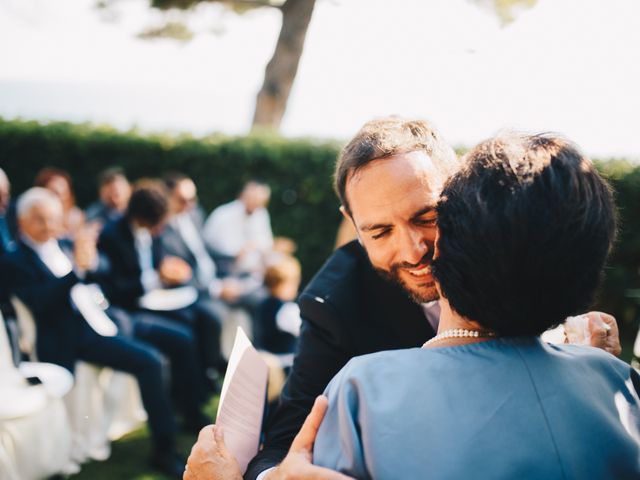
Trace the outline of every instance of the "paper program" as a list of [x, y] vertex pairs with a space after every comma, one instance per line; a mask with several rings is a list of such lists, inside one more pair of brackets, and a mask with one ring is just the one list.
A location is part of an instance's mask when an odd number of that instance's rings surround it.
[[245, 472], [248, 464], [258, 451], [263, 414], [265, 406], [268, 371], [268, 367], [251, 343], [242, 328], [238, 327], [223, 384], [217, 415], [216, 424], [223, 428], [225, 437], [225, 443], [238, 462], [243, 473]]

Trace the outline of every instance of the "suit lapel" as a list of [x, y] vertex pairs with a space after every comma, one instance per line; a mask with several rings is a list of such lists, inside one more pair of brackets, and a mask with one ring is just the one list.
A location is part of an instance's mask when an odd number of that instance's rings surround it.
[[165, 227], [165, 231], [162, 234], [162, 242], [167, 252], [173, 255], [175, 255], [186, 260], [191, 266], [195, 265], [196, 260], [193, 254], [184, 241], [178, 230], [171, 223]]
[[132, 270], [140, 271], [140, 266], [133, 233], [127, 219], [124, 217], [117, 221], [119, 234], [116, 239], [120, 244], [121, 251], [123, 256], [123, 261], [124, 265], [129, 265]]
[[33, 271], [37, 272], [38, 276], [48, 278], [57, 278], [53, 273], [41, 259], [38, 255], [30, 246], [25, 243], [21, 241], [20, 246], [22, 247], [25, 260], [35, 267]]

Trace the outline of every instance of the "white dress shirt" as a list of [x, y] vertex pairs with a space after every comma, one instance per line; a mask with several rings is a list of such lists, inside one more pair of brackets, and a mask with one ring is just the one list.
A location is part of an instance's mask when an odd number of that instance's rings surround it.
[[141, 282], [145, 292], [149, 292], [161, 287], [159, 276], [153, 265], [153, 253], [152, 249], [153, 241], [152, 237], [149, 231], [145, 228], [132, 227], [133, 231], [135, 246], [138, 258], [139, 265], [141, 269]]
[[73, 265], [71, 261], [61, 249], [57, 240], [53, 238], [43, 243], [37, 243], [25, 235], [21, 238], [25, 244], [35, 251], [36, 254], [49, 270], [58, 278], [65, 276], [73, 270]]
[[264, 208], [256, 209], [251, 215], [247, 214], [246, 209], [242, 201], [236, 200], [216, 208], [210, 215], [205, 223], [203, 235], [207, 243], [212, 249], [225, 255], [236, 257], [247, 245], [252, 245], [260, 252], [269, 252], [273, 245], [273, 236], [268, 211]]
[[[106, 304], [101, 290], [98, 285], [89, 285], [79, 282], [70, 289], [70, 300], [92, 329], [102, 336], [113, 336], [117, 334], [117, 327], [104, 311]], [[36, 242], [24, 235], [22, 239], [26, 245], [33, 249], [45, 266], [58, 278], [66, 276], [74, 269], [74, 265], [60, 247], [59, 243], [55, 238], [43, 243]]]

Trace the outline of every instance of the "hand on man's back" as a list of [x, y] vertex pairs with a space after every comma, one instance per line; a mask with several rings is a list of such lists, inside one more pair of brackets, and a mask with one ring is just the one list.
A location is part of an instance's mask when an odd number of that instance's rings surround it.
[[267, 474], [264, 480], [348, 480], [352, 478], [329, 469], [313, 465], [312, 460], [313, 445], [319, 428], [327, 409], [328, 402], [326, 397], [318, 396], [300, 431], [296, 436], [287, 455], [281, 464]]

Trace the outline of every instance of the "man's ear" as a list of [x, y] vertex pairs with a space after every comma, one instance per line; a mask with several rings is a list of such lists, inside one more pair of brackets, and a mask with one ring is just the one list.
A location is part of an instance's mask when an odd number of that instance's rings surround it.
[[357, 239], [360, 244], [363, 245], [363, 243], [356, 225], [354, 220], [352, 216], [342, 204], [339, 208], [339, 209], [343, 216], [346, 221], [350, 222], [353, 226], [356, 236]]
[[350, 214], [349, 214], [344, 206], [345, 205], [340, 205], [339, 209], [344, 218], [349, 221], [353, 222], [353, 220]]

